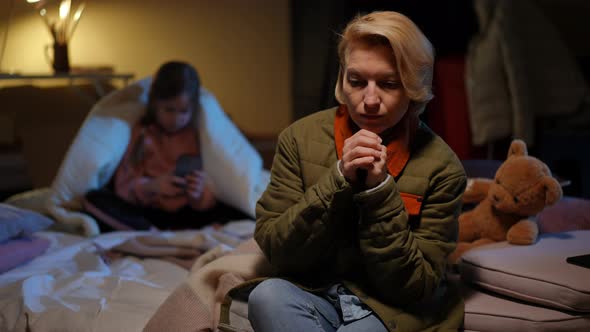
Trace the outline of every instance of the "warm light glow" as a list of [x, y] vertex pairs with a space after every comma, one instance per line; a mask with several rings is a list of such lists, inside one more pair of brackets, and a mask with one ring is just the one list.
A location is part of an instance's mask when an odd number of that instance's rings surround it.
[[74, 20], [77, 21], [79, 20], [84, 9], [85, 5], [85, 3], [82, 3], [78, 8], [74, 15]]
[[43, 16], [45, 16], [47, 11], [45, 10], [47, 9], [43, 8], [40, 10], [40, 15]]
[[27, 0], [27, 3], [36, 3], [40, 1], [41, 0]]
[[62, 0], [62, 1], [59, 8], [59, 15], [61, 19], [65, 19], [69, 14], [71, 5], [71, 0]]

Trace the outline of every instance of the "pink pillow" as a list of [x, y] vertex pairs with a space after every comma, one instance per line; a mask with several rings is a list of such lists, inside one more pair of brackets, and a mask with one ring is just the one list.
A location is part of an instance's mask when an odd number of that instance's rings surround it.
[[34, 237], [24, 237], [14, 238], [0, 244], [0, 274], [27, 262], [40, 255], [49, 247], [50, 243], [48, 239], [32, 236]]
[[590, 200], [566, 196], [564, 196], [561, 200], [554, 205], [546, 208], [538, 216], [538, 224], [541, 233], [554, 233], [578, 230], [590, 230]]

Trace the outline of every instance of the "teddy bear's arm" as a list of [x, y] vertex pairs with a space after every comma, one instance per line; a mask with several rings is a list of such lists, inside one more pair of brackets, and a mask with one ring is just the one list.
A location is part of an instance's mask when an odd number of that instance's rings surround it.
[[479, 235], [479, 230], [475, 221], [473, 218], [474, 216], [474, 211], [473, 210], [462, 213], [458, 219], [459, 225], [458, 242], [471, 242], [479, 238], [480, 234]]
[[535, 244], [539, 232], [537, 223], [533, 220], [529, 219], [522, 219], [515, 224], [508, 230], [507, 237], [508, 242], [512, 244], [525, 245]]
[[482, 201], [487, 195], [489, 189], [494, 180], [485, 178], [469, 178], [467, 182], [467, 186], [464, 193], [463, 198], [463, 203], [478, 203]]
[[477, 240], [473, 242], [462, 242], [458, 243], [456, 250], [448, 257], [448, 261], [452, 264], [456, 264], [459, 263], [460, 259], [465, 252], [471, 249], [487, 244], [494, 243], [495, 241], [486, 238], [482, 238]]

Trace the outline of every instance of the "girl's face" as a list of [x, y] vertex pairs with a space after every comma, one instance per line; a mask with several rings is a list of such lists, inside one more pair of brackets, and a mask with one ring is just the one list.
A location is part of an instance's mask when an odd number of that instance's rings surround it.
[[168, 99], [158, 100], [155, 101], [156, 119], [158, 123], [163, 129], [169, 133], [173, 133], [186, 127], [191, 120], [193, 112], [193, 105], [190, 97], [185, 93], [183, 93], [176, 97]]
[[390, 48], [383, 46], [369, 46], [361, 42], [351, 44], [347, 57], [343, 80], [343, 98], [352, 119], [361, 129], [365, 129], [378, 134], [396, 125], [408, 110], [410, 100], [401, 82], [393, 54]]

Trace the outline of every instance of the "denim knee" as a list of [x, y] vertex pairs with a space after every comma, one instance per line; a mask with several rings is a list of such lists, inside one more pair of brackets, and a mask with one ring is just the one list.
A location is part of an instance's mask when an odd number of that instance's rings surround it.
[[305, 291], [288, 281], [280, 279], [268, 279], [257, 286], [250, 294], [248, 302], [248, 317], [253, 327], [257, 331], [335, 331], [340, 322], [338, 312], [329, 301], [321, 297]]
[[268, 317], [283, 311], [288, 304], [289, 296], [285, 293], [289, 292], [290, 287], [297, 287], [285, 280], [273, 278], [275, 279], [267, 279], [254, 288], [249, 295], [248, 304], [248, 315], [250, 319], [257, 317]]

